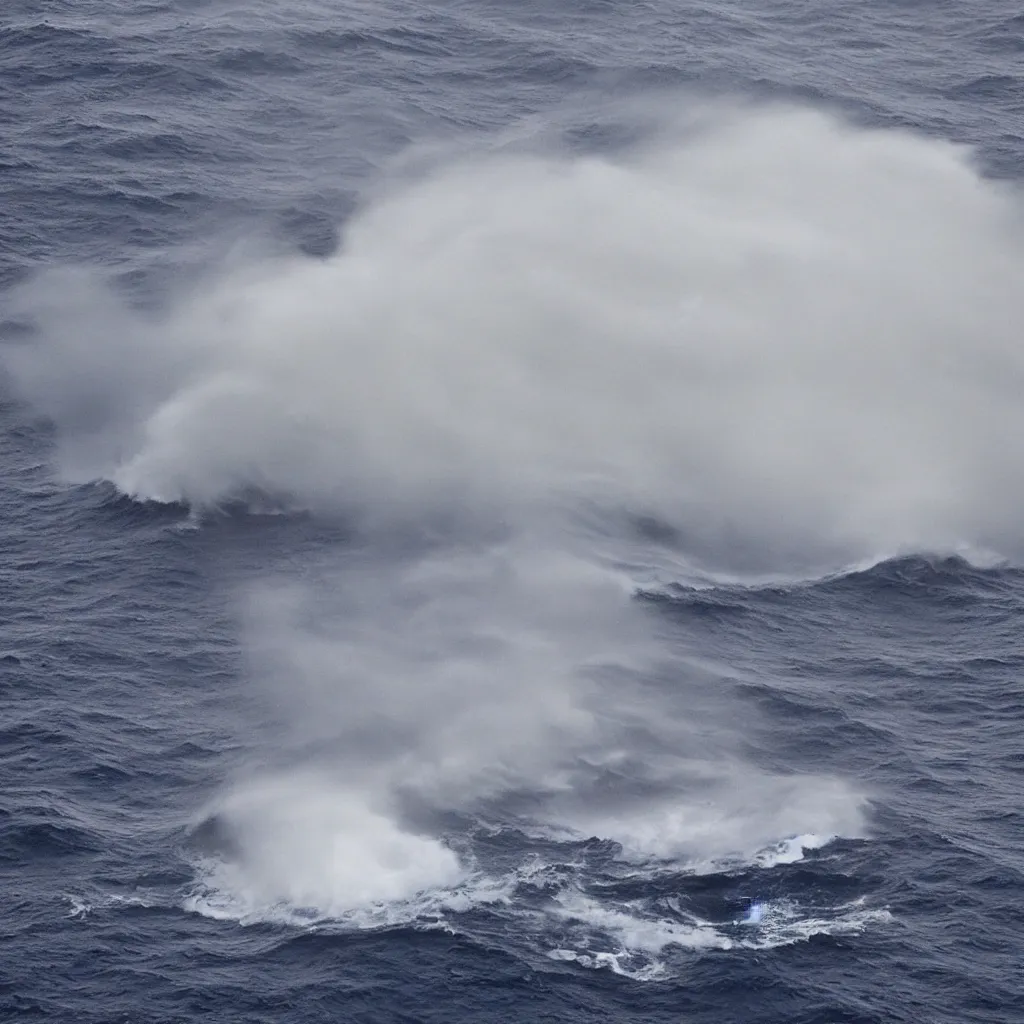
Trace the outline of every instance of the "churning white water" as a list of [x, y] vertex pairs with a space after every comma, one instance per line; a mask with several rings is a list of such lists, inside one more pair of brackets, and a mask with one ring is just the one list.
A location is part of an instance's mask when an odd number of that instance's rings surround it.
[[[741, 756], [744, 725], [722, 679], [670, 650], [630, 591], [623, 522], [646, 516], [675, 537], [676, 558], [714, 568], [786, 571], [797, 561], [824, 569], [898, 550], [989, 549], [1011, 557], [1021, 549], [1020, 507], [1024, 498], [1024, 349], [1024, 251], [1018, 199], [974, 170], [969, 153], [933, 140], [851, 127], [817, 112], [766, 108], [725, 112], [700, 130], [665, 131], [616, 156], [494, 152], [466, 157], [379, 194], [348, 223], [340, 251], [328, 260], [276, 259], [220, 273], [155, 316], [132, 313], [85, 275], [47, 275], [21, 294], [22, 312], [39, 326], [38, 342], [9, 352], [7, 363], [24, 397], [55, 422], [61, 469], [72, 480], [108, 479], [135, 497], [207, 507], [256, 496], [352, 519], [381, 558], [320, 568], [313, 582], [267, 581], [249, 596], [244, 622], [253, 678], [277, 718], [279, 751], [230, 788], [212, 811], [232, 834], [232, 854], [207, 881], [253, 906], [299, 905], [331, 915], [462, 883], [477, 870], [427, 822], [448, 813], [618, 841], [624, 858], [698, 864], [725, 857], [764, 858], [776, 842], [860, 832], [863, 794], [837, 778], [771, 775]], [[387, 536], [422, 522], [460, 524], [406, 557], [385, 550]]]

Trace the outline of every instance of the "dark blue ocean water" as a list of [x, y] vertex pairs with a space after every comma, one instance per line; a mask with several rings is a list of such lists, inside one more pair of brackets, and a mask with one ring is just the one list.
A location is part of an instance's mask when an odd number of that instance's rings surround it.
[[953, 1024], [1024, 1021], [1024, 707], [1023, 348], [1024, 17], [1013, 3], [580, 2], [377, 4], [302, 0], [7, 0], [0, 12], [0, 266], [2, 341], [0, 732], [0, 1019], [82, 1022], [275, 1021], [635, 1021]]

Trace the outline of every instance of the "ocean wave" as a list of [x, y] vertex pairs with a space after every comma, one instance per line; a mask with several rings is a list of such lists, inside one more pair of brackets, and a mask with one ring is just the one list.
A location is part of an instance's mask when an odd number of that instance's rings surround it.
[[[418, 888], [415, 882], [405, 895], [388, 900], [372, 889], [380, 868], [359, 874], [365, 887], [350, 890], [344, 905], [338, 905], [333, 892], [327, 902], [312, 900], [308, 888], [297, 901], [281, 893], [254, 889], [252, 870], [206, 855], [195, 862], [196, 880], [181, 902], [181, 909], [214, 919], [324, 931], [408, 928], [446, 931], [471, 937], [479, 930], [481, 913], [500, 922], [519, 955], [537, 955], [587, 968], [604, 968], [643, 982], [671, 977], [678, 968], [675, 954], [763, 950], [805, 941], [817, 935], [847, 936], [892, 920], [886, 908], [871, 905], [865, 895], [836, 903], [807, 905], [787, 895], [746, 901], [747, 911], [737, 914], [734, 902], [725, 902], [714, 917], [701, 915], [684, 895], [695, 870], [683, 863], [663, 864], [659, 875], [625, 866], [613, 875], [595, 874], [585, 855], [563, 845], [548, 849], [546, 856], [530, 855], [505, 872], [491, 873], [477, 863], [453, 884]], [[828, 836], [796, 836], [759, 851], [745, 864], [733, 862], [728, 867], [733, 887], [768, 886], [764, 873], [798, 863], [807, 853], [828, 846]], [[296, 857], [289, 867], [295, 879], [308, 867], [308, 857]], [[623, 898], [615, 893], [620, 890], [649, 890], [649, 895]], [[353, 864], [366, 868], [363, 857], [336, 866], [354, 872]], [[72, 913], [88, 912], [78, 900]], [[659, 895], [667, 887], [676, 895]]]
[[71, 479], [107, 478], [131, 496], [207, 507], [255, 492], [287, 496], [296, 505], [406, 517], [447, 505], [522, 523], [586, 501], [649, 512], [682, 528], [693, 553], [711, 567], [785, 571], [797, 559], [835, 568], [886, 551], [956, 550], [963, 545], [1010, 554], [1021, 547], [1016, 509], [1024, 496], [1017, 391], [1024, 372], [1011, 326], [1019, 317], [1019, 205], [1007, 190], [980, 177], [962, 150], [904, 133], [857, 130], [810, 111], [722, 109], [698, 125], [609, 158], [496, 154], [462, 159], [421, 181], [385, 190], [348, 223], [340, 251], [328, 260], [275, 261], [212, 275], [205, 287], [149, 320], [130, 312], [88, 278], [44, 277], [19, 299], [20, 313], [38, 324], [39, 343], [8, 350], [4, 358], [26, 399], [56, 423], [61, 467]]

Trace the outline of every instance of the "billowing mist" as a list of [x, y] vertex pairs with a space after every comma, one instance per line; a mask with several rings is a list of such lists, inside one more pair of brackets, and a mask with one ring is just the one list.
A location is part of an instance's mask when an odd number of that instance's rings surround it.
[[[754, 858], [779, 841], [807, 845], [865, 828], [858, 788], [830, 777], [773, 776], [742, 756], [743, 721], [726, 679], [670, 647], [633, 593], [635, 563], [728, 572], [824, 571], [905, 550], [1021, 552], [1024, 430], [1024, 247], [1018, 198], [979, 175], [968, 152], [933, 140], [848, 126], [819, 112], [733, 109], [699, 130], [665, 130], [614, 156], [495, 151], [467, 156], [377, 193], [346, 226], [340, 251], [328, 260], [272, 259], [216, 273], [155, 315], [132, 312], [87, 273], [44, 274], [18, 296], [19, 314], [38, 326], [36, 341], [8, 350], [4, 359], [24, 400], [55, 423], [60, 470], [71, 481], [106, 479], [136, 498], [187, 503], [200, 511], [253, 498], [352, 520], [382, 555], [306, 582], [265, 580], [248, 595], [243, 620], [254, 694], [276, 715], [278, 744], [210, 810], [219, 827], [211, 885], [256, 905], [294, 904], [331, 914], [461, 883], [477, 867], [445, 839], [452, 817], [617, 841], [626, 859]], [[432, 544], [399, 558], [379, 538], [423, 522], [450, 524]], [[656, 523], [659, 552], [628, 524]]]

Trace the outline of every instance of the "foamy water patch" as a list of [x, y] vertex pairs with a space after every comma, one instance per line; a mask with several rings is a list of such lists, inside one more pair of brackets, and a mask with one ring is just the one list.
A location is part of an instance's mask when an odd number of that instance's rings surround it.
[[407, 897], [390, 902], [369, 900], [343, 910], [326, 911], [315, 906], [301, 906], [285, 901], [269, 902], [264, 894], [252, 889], [247, 880], [223, 861], [203, 859], [196, 862], [196, 880], [180, 904], [185, 911], [215, 920], [236, 922], [243, 925], [270, 924], [302, 929], [331, 930], [371, 930], [405, 926], [428, 930], [438, 929], [451, 931], [458, 916], [481, 906], [501, 904], [509, 900], [508, 882], [472, 873], [453, 886], [418, 891]]
[[[867, 896], [838, 905], [808, 904], [794, 896], [751, 898], [744, 914], [729, 913], [736, 896], [725, 897], [719, 914], [702, 899], [698, 913], [685, 891], [695, 872], [684, 865], [635, 866], [610, 873], [588, 861], [588, 852], [576, 846], [563, 847], [564, 859], [548, 846], [544, 854], [530, 854], [509, 870], [489, 870], [464, 852], [464, 863], [472, 863], [457, 881], [408, 893], [393, 900], [367, 899], [320, 907], [274, 898], [274, 891], [258, 890], [240, 867], [217, 857], [198, 861], [196, 883], [182, 904], [185, 910], [211, 918], [248, 924], [265, 923], [321, 931], [402, 927], [445, 930], [473, 941], [483, 914], [491, 923], [483, 928], [486, 935], [504, 934], [508, 952], [518, 956], [540, 956], [588, 969], [604, 969], [641, 982], [673, 977], [695, 956], [730, 955], [794, 944], [819, 936], [854, 936], [893, 920], [887, 909], [870, 905]], [[801, 834], [759, 852], [748, 865], [721, 865], [741, 889], [756, 884], [761, 872], [790, 864], [827, 843], [827, 837]], [[624, 899], [618, 894], [649, 885], [651, 895]], [[464, 836], [458, 845], [463, 852], [472, 848], [472, 839]], [[674, 879], [679, 895], [662, 895]], [[484, 830], [491, 840], [501, 832]]]
[[690, 949], [732, 949], [733, 941], [716, 930], [713, 925], [690, 914], [680, 914], [681, 919], [675, 920], [649, 915], [640, 903], [610, 904], [570, 891], [560, 897], [553, 915], [570, 924], [575, 923], [583, 925], [588, 932], [614, 937], [626, 952], [658, 953], [670, 945]]
[[705, 777], [696, 796], [682, 789], [674, 798], [639, 802], [613, 810], [579, 812], [564, 822], [582, 836], [592, 835], [618, 843], [622, 859], [633, 864], [660, 863], [675, 869], [682, 865], [695, 872], [715, 872], [728, 865], [752, 865], [768, 867], [801, 859], [806, 851], [822, 847], [836, 837], [855, 838], [864, 836], [864, 796], [859, 790], [842, 780], [813, 776], [778, 777], [756, 772], [748, 766], [710, 763], [704, 766]]
[[781, 840], [775, 844], [758, 852], [754, 861], [758, 866], [766, 868], [796, 863], [804, 858], [807, 852], [825, 847], [837, 837], [833, 835], [820, 835], [809, 833]]
[[607, 969], [638, 981], [656, 981], [673, 975], [678, 967], [678, 956], [736, 954], [751, 950], [768, 950], [810, 940], [816, 936], [854, 936], [893, 920], [888, 909], [869, 906], [865, 897], [836, 907], [802, 907], [798, 901], [786, 899], [753, 903], [752, 912], [733, 922], [711, 922], [684, 910], [676, 897], [658, 901], [653, 905], [640, 901], [610, 906], [580, 895], [566, 898], [555, 914], [570, 926], [559, 935], [559, 945], [547, 951], [549, 959], [574, 963], [589, 969]]
[[546, 953], [553, 960], [570, 961], [587, 968], [605, 968], [641, 981], [657, 980], [673, 974], [672, 955], [734, 954], [749, 950], [768, 950], [810, 940], [816, 936], [856, 936], [875, 926], [884, 926], [893, 920], [887, 908], [871, 907], [865, 897], [833, 907], [804, 907], [797, 900], [784, 899], [753, 903], [756, 911], [735, 922], [709, 922], [683, 910], [678, 900], [671, 897], [652, 906], [639, 902], [610, 907], [584, 897], [566, 900], [558, 914], [577, 924], [573, 943], [560, 945]]
[[367, 797], [324, 777], [298, 775], [251, 783], [225, 796], [215, 810], [214, 849], [199, 858], [200, 883], [185, 905], [210, 916], [254, 920], [271, 917], [305, 920], [342, 919], [368, 911], [407, 903], [425, 894], [453, 888], [466, 880], [469, 872], [455, 851], [439, 839], [409, 832], [385, 813], [368, 805]]
[[750, 926], [747, 935], [738, 945], [748, 949], [769, 949], [806, 941], [818, 935], [837, 937], [859, 935], [874, 926], [884, 926], [894, 920], [888, 908], [870, 906], [867, 897], [862, 896], [853, 901], [832, 907], [805, 906], [790, 898], [760, 902], [756, 922], [741, 922]]

